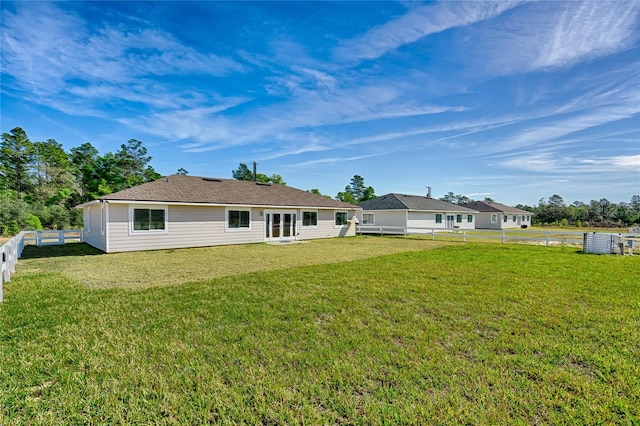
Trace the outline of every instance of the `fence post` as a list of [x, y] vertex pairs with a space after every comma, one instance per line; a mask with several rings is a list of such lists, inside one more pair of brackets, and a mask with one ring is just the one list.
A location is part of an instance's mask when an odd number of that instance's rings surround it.
[[466, 242], [466, 230], [463, 230], [463, 242]]
[[435, 240], [435, 230], [433, 227], [431, 231], [432, 236], [432, 240]]
[[549, 245], [550, 237], [550, 232], [547, 232], [546, 237], [546, 247], [550, 246]]
[[501, 241], [503, 245], [505, 242], [505, 238], [506, 232], [503, 230], [502, 229], [501, 236]]

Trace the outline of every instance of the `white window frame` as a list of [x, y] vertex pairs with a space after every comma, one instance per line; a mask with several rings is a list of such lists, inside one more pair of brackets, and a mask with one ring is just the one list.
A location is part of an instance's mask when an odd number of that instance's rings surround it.
[[474, 218], [472, 214], [467, 214], [467, 223], [473, 223], [473, 218]]
[[491, 223], [495, 224], [498, 223], [498, 215], [496, 214], [491, 214]]
[[[362, 218], [362, 224], [369, 224], [367, 225], [375, 224], [375, 213], [364, 213], [363, 211]], [[371, 216], [371, 221], [366, 221], [365, 219], [365, 215], [367, 216]]]
[[83, 226], [86, 233], [91, 233], [91, 206], [87, 207], [84, 215], [83, 216]]
[[106, 226], [106, 210], [105, 205], [103, 202], [101, 205], [101, 213], [100, 211], [101, 217], [101, 235], [105, 236]]
[[[337, 228], [342, 228], [349, 225], [348, 224], [349, 220], [348, 213], [347, 211], [335, 211], [334, 214], [334, 227]], [[342, 213], [346, 216], [346, 220], [344, 224], [343, 225], [339, 225], [337, 224], [337, 220], [338, 214], [342, 214]]]
[[[302, 210], [300, 215], [302, 219], [301, 222], [301, 227], [304, 228], [318, 228], [318, 219], [319, 215], [317, 210]], [[304, 214], [306, 213], [315, 213], [316, 217], [316, 221], [315, 225], [305, 225], [304, 222]]]
[[[135, 204], [129, 204], [129, 215], [128, 219], [129, 225], [129, 235], [153, 235], [168, 234], [168, 205], [157, 205]], [[158, 230], [134, 230], [134, 210], [164, 210], [164, 229]]]
[[[248, 232], [252, 230], [252, 208], [228, 207], [225, 210], [225, 232]], [[249, 226], [247, 227], [229, 228], [229, 213], [232, 211], [238, 211], [240, 212], [245, 211], [249, 213]]]

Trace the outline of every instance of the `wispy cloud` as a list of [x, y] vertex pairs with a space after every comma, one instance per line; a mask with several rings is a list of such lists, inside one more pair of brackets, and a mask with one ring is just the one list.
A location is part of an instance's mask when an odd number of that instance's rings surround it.
[[[220, 76], [243, 70], [243, 66], [231, 58], [198, 51], [182, 44], [170, 35], [138, 21], [135, 27], [114, 26], [109, 23], [93, 22], [90, 28], [87, 22], [51, 3], [32, 2], [26, 3], [17, 2], [15, 13], [3, 7], [2, 67], [3, 73], [13, 76], [13, 89], [21, 91], [33, 101], [45, 104], [60, 98], [70, 105], [66, 109], [77, 113], [83, 111], [92, 116], [91, 109], [102, 105], [106, 101], [123, 99], [159, 107], [169, 105], [170, 92], [148, 78], [152, 76], [185, 75], [199, 74]], [[178, 95], [172, 104], [191, 103], [196, 97]], [[3, 83], [6, 89], [11, 84]]]
[[339, 60], [349, 62], [376, 59], [404, 45], [412, 43], [429, 35], [441, 32], [452, 28], [469, 25], [497, 16], [522, 3], [521, 1], [469, 1], [459, 2], [447, 1], [413, 8], [403, 16], [371, 29], [360, 37], [343, 41], [334, 51], [334, 56]]
[[563, 67], [605, 56], [627, 49], [637, 40], [638, 35], [637, 28], [640, 11], [640, 3], [633, 1], [586, 1], [536, 2], [525, 5], [519, 14], [512, 14], [499, 22], [491, 22], [492, 25], [480, 26], [473, 35], [468, 34], [459, 41], [465, 44], [473, 59], [474, 69], [486, 69], [492, 74], [502, 75]]
[[325, 164], [331, 164], [349, 162], [361, 160], [374, 157], [383, 156], [388, 154], [388, 152], [383, 152], [385, 153], [380, 153], [365, 155], [346, 157], [336, 157], [324, 158], [303, 162], [292, 164], [287, 167], [292, 168], [300, 168], [307, 167], [312, 165]]

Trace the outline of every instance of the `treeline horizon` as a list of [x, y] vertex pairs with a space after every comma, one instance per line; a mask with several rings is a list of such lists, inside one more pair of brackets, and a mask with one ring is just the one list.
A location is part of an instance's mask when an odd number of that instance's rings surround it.
[[[150, 163], [152, 159], [140, 140], [130, 139], [115, 152], [100, 153], [89, 141], [67, 151], [54, 139], [32, 142], [22, 128], [16, 127], [7, 133], [2, 133], [2, 141], [0, 145], [0, 235], [14, 235], [23, 230], [82, 228], [82, 211], [75, 206], [115, 192], [161, 178]], [[640, 195], [632, 195], [630, 202], [612, 203], [604, 197], [587, 203], [576, 201], [567, 206], [560, 195], [553, 195], [547, 200], [543, 199], [535, 206], [519, 205], [513, 206], [532, 213], [534, 224], [568, 226], [626, 226], [640, 224]], [[362, 176], [355, 175], [348, 186], [333, 198], [355, 204], [376, 197], [373, 187], [365, 185]], [[475, 201], [467, 197], [449, 192], [442, 200], [458, 204]], [[248, 179], [249, 169], [242, 162], [238, 168], [232, 171], [232, 179]], [[286, 185], [281, 175], [274, 174], [268, 177], [260, 175], [261, 180]], [[184, 168], [179, 168], [177, 174], [189, 174]], [[321, 195], [320, 191], [315, 188], [307, 191]]]

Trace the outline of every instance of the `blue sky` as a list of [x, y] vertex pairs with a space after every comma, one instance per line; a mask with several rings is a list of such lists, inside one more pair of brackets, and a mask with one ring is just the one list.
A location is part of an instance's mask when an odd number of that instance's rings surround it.
[[1, 132], [21, 126], [33, 141], [54, 138], [68, 149], [90, 141], [101, 153], [114, 152], [131, 137], [142, 141], [153, 157], [152, 164], [160, 174], [173, 174], [182, 166], [192, 175], [228, 178], [239, 163], [257, 161], [259, 173], [282, 175], [288, 185], [334, 196], [358, 173], [380, 195], [391, 192], [423, 195], [428, 184], [437, 198], [450, 191], [477, 199], [488, 197], [507, 204], [534, 204], [557, 193], [568, 203], [602, 198], [627, 202], [640, 191], [640, 1], [508, 1], [426, 2], [2, 2]]

